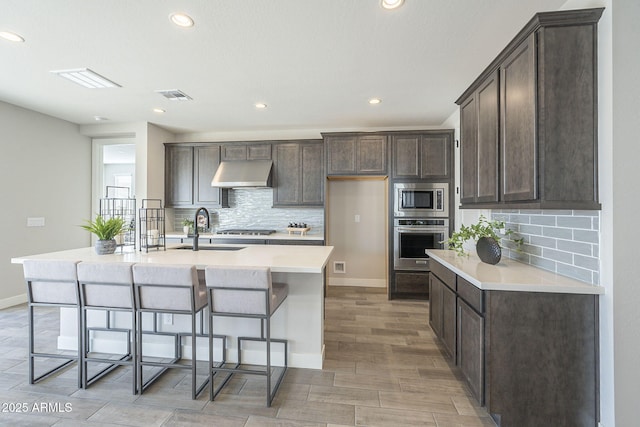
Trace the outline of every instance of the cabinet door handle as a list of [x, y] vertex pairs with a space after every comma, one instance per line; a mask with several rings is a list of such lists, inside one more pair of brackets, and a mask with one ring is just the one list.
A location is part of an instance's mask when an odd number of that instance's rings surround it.
[[416, 260], [416, 264], [427, 264], [427, 261], [425, 260]]

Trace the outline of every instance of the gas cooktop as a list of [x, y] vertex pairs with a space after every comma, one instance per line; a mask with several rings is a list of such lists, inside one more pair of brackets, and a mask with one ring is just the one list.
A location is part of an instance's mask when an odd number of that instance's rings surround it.
[[276, 232], [275, 230], [259, 229], [227, 229], [221, 230], [216, 231], [216, 234], [227, 235], [268, 235], [272, 234]]

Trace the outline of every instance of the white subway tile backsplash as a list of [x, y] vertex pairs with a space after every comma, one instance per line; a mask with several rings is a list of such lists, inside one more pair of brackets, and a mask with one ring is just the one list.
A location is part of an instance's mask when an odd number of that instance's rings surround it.
[[573, 262], [576, 266], [589, 269], [590, 270], [597, 271], [599, 267], [599, 259], [594, 257], [589, 257], [575, 254]]
[[551, 271], [555, 271], [556, 263], [553, 261], [544, 258], [542, 257], [532, 256], [531, 255], [529, 264], [533, 265], [540, 268]]
[[593, 243], [595, 244], [599, 242], [599, 233], [596, 231], [590, 231], [575, 229], [573, 233], [573, 239], [577, 241], [585, 242], [589, 243]]
[[504, 248], [503, 255], [507, 257], [592, 284], [599, 284], [599, 233], [600, 211], [566, 210], [494, 210], [491, 214], [492, 219], [506, 221], [506, 227], [515, 231], [514, 239], [522, 238], [524, 243], [520, 250], [516, 250], [513, 242], [503, 239], [502, 244]]
[[577, 242], [570, 240], [558, 240], [557, 245], [557, 249], [578, 254], [587, 255], [593, 255], [593, 245], [587, 243]]
[[569, 263], [569, 264], [573, 262], [573, 254], [567, 252], [555, 250], [554, 249], [544, 248], [542, 252], [542, 256], [547, 259], [551, 260], [565, 263]]
[[555, 249], [557, 245], [557, 240], [553, 238], [544, 237], [531, 235], [529, 238], [529, 243], [532, 245], [539, 246], [547, 248], [553, 248]]
[[537, 225], [554, 226], [556, 225], [556, 217], [554, 216], [535, 215], [531, 215], [530, 218], [530, 223], [533, 224]]
[[571, 277], [584, 282], [591, 283], [593, 278], [593, 271], [586, 269], [567, 264], [557, 263], [556, 268], [556, 273], [566, 276]]
[[[530, 225], [520, 223], [519, 227], [518, 227], [517, 231], [524, 234], [535, 235], [543, 235], [542, 230], [543, 230], [542, 226]], [[513, 222], [517, 222], [517, 221], [513, 219], [513, 215], [512, 218], [508, 221]]]
[[[324, 235], [324, 210], [320, 208], [273, 208], [273, 190], [269, 188], [259, 189], [235, 189], [229, 190], [229, 208], [211, 209], [211, 230], [233, 228], [272, 229], [283, 232], [290, 222], [305, 223], [311, 228], [310, 234]], [[196, 209], [174, 209], [174, 222], [173, 226], [175, 230], [182, 230], [182, 219], [193, 219]]]
[[576, 217], [564, 216], [560, 216], [556, 218], [558, 227], [574, 228], [583, 229], [591, 229], [592, 225], [592, 217]]
[[546, 237], [551, 237], [561, 239], [571, 239], [573, 235], [572, 230], [568, 228], [554, 227], [544, 227], [542, 234]]

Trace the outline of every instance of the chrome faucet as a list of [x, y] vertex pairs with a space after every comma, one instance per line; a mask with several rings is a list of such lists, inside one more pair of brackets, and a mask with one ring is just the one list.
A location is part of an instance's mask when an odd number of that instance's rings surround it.
[[210, 215], [208, 210], [204, 207], [199, 207], [196, 211], [194, 219], [194, 226], [193, 247], [193, 251], [199, 251], [199, 238], [198, 221], [198, 217], [202, 211], [206, 216], [206, 229], [210, 228]]

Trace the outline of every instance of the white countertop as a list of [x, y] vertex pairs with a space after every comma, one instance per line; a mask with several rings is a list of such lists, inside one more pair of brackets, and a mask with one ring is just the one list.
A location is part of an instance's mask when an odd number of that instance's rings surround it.
[[489, 290], [535, 292], [586, 294], [604, 294], [604, 287], [592, 285], [528, 265], [505, 257], [497, 265], [492, 265], [482, 262], [475, 253], [468, 256], [458, 256], [454, 250], [428, 250], [427, 254], [433, 259], [439, 262], [480, 289]]
[[[324, 240], [324, 236], [321, 234], [306, 234], [301, 237], [300, 232], [289, 234], [286, 232], [278, 232], [268, 235], [227, 235], [211, 233], [200, 233], [199, 236], [204, 239], [253, 239], [276, 240]], [[191, 235], [187, 235], [178, 231], [168, 232], [165, 234], [165, 238], [185, 239], [194, 237]]]
[[94, 248], [90, 247], [12, 258], [12, 263], [19, 264], [26, 259], [59, 259], [88, 261], [154, 263], [163, 264], [195, 264], [199, 270], [211, 265], [242, 266], [266, 266], [271, 268], [272, 272], [295, 273], [321, 273], [327, 262], [330, 255], [333, 250], [333, 246], [258, 245], [200, 245], [200, 248], [222, 246], [239, 246], [244, 248], [236, 251], [223, 251], [205, 250], [193, 251], [189, 249], [171, 249], [182, 245], [167, 245], [167, 251], [151, 249], [148, 253], [130, 249], [122, 254], [119, 248], [114, 255], [97, 255]]

